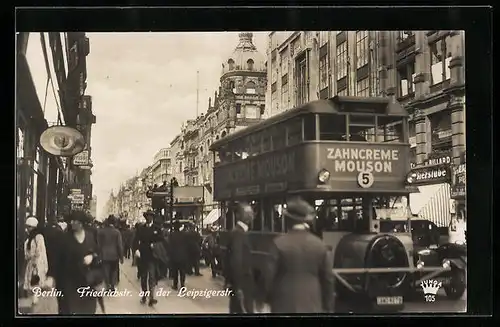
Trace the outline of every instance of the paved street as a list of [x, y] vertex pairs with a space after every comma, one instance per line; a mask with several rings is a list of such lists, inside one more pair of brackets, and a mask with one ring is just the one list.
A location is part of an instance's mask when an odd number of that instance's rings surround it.
[[[156, 289], [157, 292], [161, 290], [164, 294], [156, 297], [158, 303], [152, 308], [139, 302], [140, 283], [136, 275], [136, 267], [131, 267], [131, 260], [126, 260], [124, 264], [120, 266], [120, 283], [116, 290], [122, 291], [129, 290], [130, 296], [114, 297], [106, 297], [105, 302], [106, 314], [226, 314], [228, 311], [228, 296], [217, 296], [209, 298], [199, 296], [195, 297], [183, 296], [178, 296], [178, 292], [172, 291], [170, 282], [166, 280], [160, 281]], [[466, 294], [460, 301], [451, 301], [446, 299], [444, 292], [440, 290], [435, 302], [431, 303], [425, 303], [423, 293], [421, 301], [406, 302], [404, 312], [418, 313], [419, 312], [464, 312], [466, 309]], [[209, 270], [206, 268], [201, 270], [203, 277], [187, 276], [186, 284], [187, 290], [197, 290], [202, 291], [206, 289], [213, 290], [223, 290], [223, 283], [222, 278], [212, 278]], [[43, 312], [47, 314], [55, 314], [55, 312]], [[97, 314], [102, 314], [99, 308]], [[24, 302], [20, 301], [22, 307]], [[26, 310], [20, 310], [22, 313]]]
[[[163, 280], [159, 282], [157, 289], [163, 288], [164, 291], [171, 291], [170, 296], [157, 296], [158, 302], [154, 308], [150, 308], [146, 305], [141, 305], [138, 297], [109, 298], [106, 302], [106, 309], [108, 314], [220, 314], [224, 314], [228, 312], [228, 297], [213, 297], [208, 299], [203, 297], [190, 298], [177, 296], [175, 292], [172, 290], [168, 281]], [[458, 301], [451, 301], [446, 299], [444, 292], [441, 289], [434, 303], [426, 303], [422, 293], [422, 301], [406, 302], [404, 312], [462, 312], [466, 310], [466, 296], [462, 299]], [[188, 276], [185, 284], [188, 289], [202, 290], [206, 289], [223, 290], [223, 282], [221, 278], [212, 279], [209, 269], [202, 269], [203, 276], [198, 277]], [[134, 294], [138, 294], [140, 287], [139, 282], [136, 277], [136, 268], [131, 266], [130, 261], [126, 261], [121, 267], [121, 282], [119, 286], [120, 291], [125, 288], [131, 290]]]

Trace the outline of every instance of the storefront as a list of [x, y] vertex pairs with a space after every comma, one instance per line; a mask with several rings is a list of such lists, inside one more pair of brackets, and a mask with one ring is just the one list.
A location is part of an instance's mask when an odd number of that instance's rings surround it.
[[409, 204], [412, 214], [424, 219], [434, 222], [439, 227], [449, 227], [451, 220], [450, 206], [451, 192], [451, 156], [445, 155], [443, 156], [436, 156], [427, 160], [421, 165], [412, 169], [407, 180], [408, 184], [417, 187], [419, 192], [410, 194], [409, 199]]

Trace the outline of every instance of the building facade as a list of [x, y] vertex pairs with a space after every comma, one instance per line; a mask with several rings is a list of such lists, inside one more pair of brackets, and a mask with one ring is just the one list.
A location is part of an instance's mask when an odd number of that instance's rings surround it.
[[57, 216], [67, 213], [70, 209], [67, 196], [69, 189], [78, 184], [85, 190], [87, 211], [91, 196], [90, 170], [83, 172], [81, 168], [74, 166], [72, 160], [54, 156], [44, 151], [40, 145], [40, 137], [43, 131], [51, 126], [62, 125], [79, 129], [85, 138], [87, 148], [90, 152], [90, 127], [96, 120], [91, 111], [91, 98], [85, 95], [86, 83], [86, 57], [90, 51], [89, 40], [84, 33], [16, 33], [16, 106], [15, 110], [16, 124], [16, 154], [17, 160], [16, 177], [17, 220], [19, 259], [19, 268], [22, 268], [22, 247], [25, 237], [23, 232], [25, 219], [31, 215], [36, 216], [42, 226], [48, 221], [55, 220]]
[[[456, 166], [464, 162], [465, 144], [465, 79], [464, 74], [465, 36], [463, 31], [333, 31], [325, 32], [309, 31], [299, 32], [270, 32], [267, 55], [267, 65], [268, 83], [266, 100], [269, 116], [314, 100], [331, 98], [336, 95], [355, 96], [388, 96], [398, 101], [410, 112], [410, 143], [412, 151], [411, 167], [420, 167], [445, 162]], [[422, 207], [434, 207], [441, 212], [448, 211], [450, 194], [449, 190], [435, 196], [437, 204], [427, 206], [426, 201], [418, 200]], [[396, 125], [391, 127], [396, 133], [402, 129]], [[440, 222], [449, 220], [443, 213]], [[449, 180], [445, 180], [445, 188], [449, 188]], [[429, 196], [429, 192], [420, 192], [425, 194], [424, 198]]]
[[156, 153], [154, 157], [153, 165], [151, 167], [151, 171], [153, 179], [153, 184], [161, 185], [165, 181], [169, 181], [172, 175], [172, 171], [171, 148], [163, 148]]

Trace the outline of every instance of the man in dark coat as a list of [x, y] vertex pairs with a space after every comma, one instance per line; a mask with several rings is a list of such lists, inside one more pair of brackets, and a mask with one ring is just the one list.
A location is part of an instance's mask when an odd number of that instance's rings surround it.
[[[65, 276], [64, 269], [63, 257], [65, 234], [57, 222], [50, 222], [45, 228], [43, 233], [45, 238], [46, 254], [47, 254], [48, 266], [47, 276], [52, 277], [55, 281], [55, 287], [62, 292], [64, 291], [63, 286], [64, 282], [63, 280]], [[58, 310], [58, 314], [69, 314], [69, 310], [67, 307], [66, 299], [62, 296], [57, 296]]]
[[135, 255], [139, 258], [138, 265], [140, 268], [140, 278], [143, 295], [140, 300], [142, 304], [146, 303], [147, 298], [149, 294], [149, 306], [152, 306], [158, 302], [154, 297], [154, 292], [157, 281], [157, 270], [158, 264], [153, 254], [153, 248], [155, 243], [162, 242], [163, 238], [162, 237], [161, 231], [157, 225], [153, 224], [154, 213], [150, 211], [143, 214], [146, 219], [146, 224], [138, 229], [136, 232], [135, 243], [134, 248], [137, 248]]
[[272, 313], [317, 313], [332, 312], [334, 299], [334, 278], [332, 270], [333, 266], [332, 257], [321, 239], [309, 231], [308, 223], [315, 218], [315, 209], [302, 199], [298, 198], [288, 202], [287, 209], [283, 212], [292, 227], [288, 233], [274, 239], [271, 249], [266, 290]]
[[177, 221], [174, 221], [171, 232], [168, 239], [168, 248], [170, 263], [170, 268], [172, 273], [173, 285], [173, 289], [177, 291], [180, 282], [181, 288], [185, 286], [186, 272], [189, 267], [190, 263], [189, 256], [189, 237], [186, 231], [180, 231], [181, 224]]
[[121, 233], [115, 226], [117, 222], [113, 216], [109, 216], [106, 221], [104, 228], [98, 229], [98, 243], [101, 249], [102, 260], [103, 264], [106, 285], [109, 290], [114, 290], [118, 282], [119, 267], [119, 263], [123, 263], [123, 243]]
[[190, 266], [188, 270], [188, 274], [192, 275], [194, 270], [194, 276], [202, 276], [199, 269], [200, 267], [201, 245], [201, 238], [200, 234], [196, 230], [195, 225], [190, 225], [186, 232], [188, 236], [189, 242], [189, 252]]
[[252, 269], [252, 260], [251, 247], [247, 233], [250, 224], [254, 218], [254, 213], [252, 208], [247, 204], [239, 204], [236, 213], [237, 222], [230, 234], [227, 249], [226, 258], [224, 264], [226, 267], [225, 271], [226, 283], [234, 295], [230, 297], [229, 306], [230, 313], [253, 313], [254, 309], [254, 300], [255, 290], [254, 279]]

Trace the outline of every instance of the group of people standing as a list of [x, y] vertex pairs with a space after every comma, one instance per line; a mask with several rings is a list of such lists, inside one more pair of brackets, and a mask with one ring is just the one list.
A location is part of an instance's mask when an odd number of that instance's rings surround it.
[[[57, 222], [51, 222], [44, 226], [41, 225], [36, 217], [28, 217], [25, 222], [27, 237], [24, 246], [25, 264], [23, 284], [23, 289], [30, 300], [32, 313], [50, 313], [66, 315], [77, 314], [92, 314], [96, 313], [98, 298], [90, 296], [83, 296], [78, 292], [84, 288], [92, 288], [107, 281], [109, 287], [113, 288], [115, 282], [111, 279], [112, 271], [116, 266], [109, 261], [119, 261], [122, 257], [121, 243], [112, 243], [113, 238], [121, 241], [118, 231], [110, 238], [107, 228], [100, 230], [91, 225], [92, 219], [85, 211], [74, 211]], [[47, 296], [42, 296], [43, 292], [49, 292]], [[98, 301], [102, 306], [102, 298]]]

